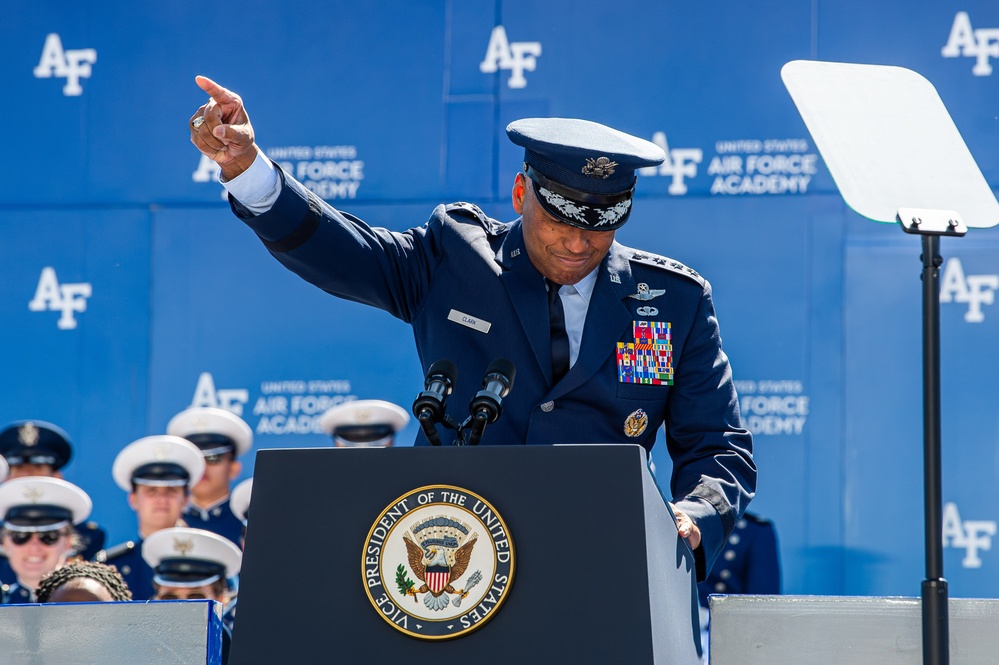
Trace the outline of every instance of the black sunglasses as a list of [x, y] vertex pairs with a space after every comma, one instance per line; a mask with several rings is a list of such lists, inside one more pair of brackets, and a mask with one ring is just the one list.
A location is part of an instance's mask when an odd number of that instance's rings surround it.
[[168, 593], [157, 594], [155, 599], [162, 600], [186, 600], [207, 599], [207, 596], [197, 591], [186, 596], [182, 596], [175, 593], [166, 592]]
[[56, 544], [63, 534], [59, 529], [54, 531], [34, 532], [10, 532], [10, 538], [15, 545], [22, 546], [29, 542], [32, 536], [36, 535], [41, 543], [48, 546]]

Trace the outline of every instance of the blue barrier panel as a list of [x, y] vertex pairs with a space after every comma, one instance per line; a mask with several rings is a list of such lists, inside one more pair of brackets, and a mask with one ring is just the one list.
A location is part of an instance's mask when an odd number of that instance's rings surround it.
[[[621, 3], [427, 0], [377, 4], [305, 2], [288, 11], [264, 0], [249, 0], [219, 28], [199, 5], [47, 2], [18, 4], [4, 15], [1, 119], [8, 162], [0, 187], [0, 342], [4, 351], [0, 419], [45, 418], [67, 429], [78, 451], [65, 476], [90, 492], [111, 544], [134, 536], [135, 519], [122, 493], [109, 482], [114, 455], [131, 440], [162, 431], [170, 417], [191, 403], [214, 404], [239, 412], [256, 432], [255, 448], [327, 445], [315, 422], [324, 407], [351, 398], [385, 398], [408, 408], [423, 383], [409, 328], [385, 314], [330, 297], [283, 270], [228, 211], [212, 165], [189, 144], [186, 122], [205, 98], [192, 79], [205, 73], [244, 96], [263, 151], [323, 197], [374, 224], [400, 230], [423, 222], [437, 203], [469, 199], [498, 219], [511, 220], [510, 187], [523, 155], [503, 133], [508, 121], [530, 115], [579, 116], [602, 121], [653, 141], [667, 150], [667, 163], [640, 174], [634, 215], [618, 240], [683, 261], [710, 279], [746, 422], [755, 433], [761, 486], [752, 508], [777, 524], [787, 592], [913, 594], [921, 574], [920, 414], [906, 398], [919, 386], [918, 249], [897, 229], [863, 221], [845, 207], [778, 75], [782, 63], [801, 58], [900, 65], [918, 71], [934, 83], [989, 182], [998, 187], [999, 11], [994, 1], [821, 0], [814, 2]], [[952, 596], [999, 594], [994, 450], [999, 437], [995, 416], [999, 274], [999, 228], [943, 244], [942, 334], [945, 555]], [[653, 452], [660, 477], [670, 469], [662, 446]], [[253, 453], [244, 458], [244, 478], [253, 473]], [[414, 439], [413, 424], [398, 441]]]
[[139, 662], [145, 665], [189, 664], [222, 665], [222, 637], [221, 604], [208, 600], [201, 601], [110, 602], [106, 603], [57, 603], [37, 605], [0, 605], [0, 640], [3, 644], [3, 662], [12, 665], [34, 665], [41, 663], [68, 665], [132, 665]]

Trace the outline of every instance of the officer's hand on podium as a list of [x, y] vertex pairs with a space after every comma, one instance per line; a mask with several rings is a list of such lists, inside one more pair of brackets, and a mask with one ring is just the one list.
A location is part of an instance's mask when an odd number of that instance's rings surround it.
[[682, 538], [686, 539], [692, 550], [697, 549], [701, 542], [701, 533], [697, 526], [683, 511], [679, 510], [674, 507], [673, 511], [677, 522], [677, 529], [679, 534]]
[[253, 162], [258, 152], [254, 137], [254, 132], [240, 96], [226, 89], [204, 76], [196, 76], [196, 84], [212, 98], [197, 110], [189, 122], [192, 143], [204, 154], [220, 165], [223, 178], [228, 181], [243, 173]]

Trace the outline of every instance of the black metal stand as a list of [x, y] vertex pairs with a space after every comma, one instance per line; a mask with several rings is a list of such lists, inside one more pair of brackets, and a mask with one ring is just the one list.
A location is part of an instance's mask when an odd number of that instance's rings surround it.
[[922, 584], [922, 636], [924, 665], [949, 665], [948, 584], [943, 577], [941, 448], [939, 270], [943, 260], [939, 252], [940, 235], [926, 234], [922, 237], [923, 368], [924, 438], [924, 490], [926, 578]]
[[922, 236], [922, 328], [923, 392], [925, 553], [926, 578], [921, 585], [923, 665], [949, 665], [948, 585], [943, 576], [941, 430], [940, 323], [939, 273], [943, 262], [940, 252], [940, 236], [961, 237], [967, 233], [967, 227], [955, 211], [899, 208], [897, 219], [905, 232]]

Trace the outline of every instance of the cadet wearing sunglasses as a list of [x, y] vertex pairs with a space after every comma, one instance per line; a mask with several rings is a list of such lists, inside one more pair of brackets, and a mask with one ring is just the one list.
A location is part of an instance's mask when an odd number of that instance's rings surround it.
[[240, 418], [229, 411], [212, 407], [193, 407], [176, 414], [167, 425], [167, 434], [185, 438], [197, 446], [205, 458], [206, 466], [203, 477], [191, 487], [191, 496], [182, 518], [189, 526], [210, 531], [238, 544], [242, 531], [243, 524], [234, 517], [229, 505], [232, 482], [242, 473], [242, 465], [239, 458], [251, 449], [253, 437], [251, 428]]
[[[64, 479], [63, 470], [73, 457], [73, 445], [67, 433], [54, 424], [38, 420], [21, 420], [6, 424], [0, 431], [0, 455], [9, 468], [9, 478], [36, 476]], [[73, 526], [77, 536], [74, 540], [75, 550], [72, 556], [78, 555], [85, 559], [92, 559], [105, 545], [106, 533], [102, 527], [91, 518]], [[0, 556], [0, 581], [11, 582], [14, 576], [6, 557]]]
[[76, 534], [72, 525], [86, 519], [93, 507], [90, 498], [82, 489], [64, 480], [44, 477], [25, 477], [11, 480], [0, 486], [0, 512], [3, 516], [2, 546], [17, 580], [4, 586], [3, 604], [36, 603], [35, 591], [42, 577], [64, 565], [68, 556], [74, 551]]
[[[240, 571], [242, 554], [238, 546], [224, 537], [201, 529], [183, 528], [172, 528], [159, 531], [147, 538], [142, 547], [142, 555], [145, 561], [155, 572], [154, 582], [155, 592], [152, 600], [213, 600], [224, 605], [227, 599], [227, 580], [236, 576]], [[229, 625], [223, 624], [222, 663], [227, 661], [229, 644], [231, 637]]]

